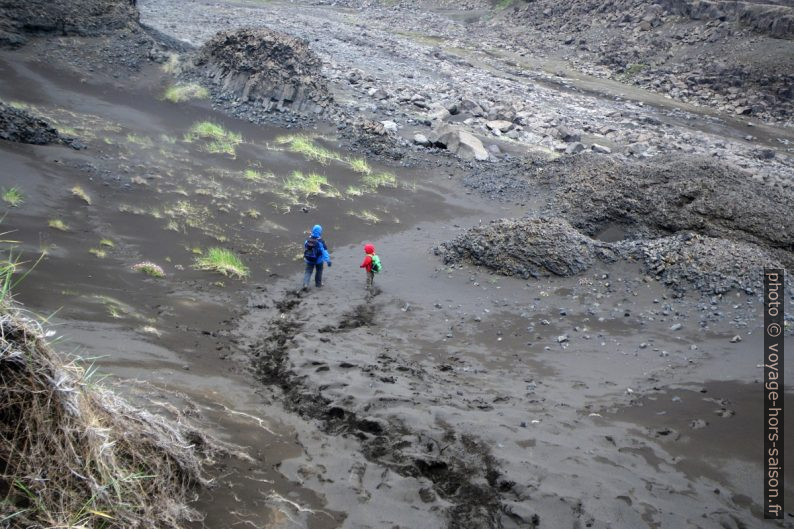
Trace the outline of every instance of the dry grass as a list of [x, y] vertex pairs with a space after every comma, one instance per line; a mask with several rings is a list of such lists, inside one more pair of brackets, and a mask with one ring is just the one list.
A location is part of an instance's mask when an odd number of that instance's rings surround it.
[[60, 219], [53, 219], [48, 221], [48, 225], [49, 227], [60, 231], [65, 231], [63, 232], [69, 231], [69, 227]]
[[92, 199], [82, 187], [76, 184], [71, 190], [72, 195], [82, 200], [88, 205], [92, 205]]
[[159, 529], [176, 529], [200, 516], [186, 504], [195, 485], [204, 483], [198, 450], [210, 449], [204, 437], [181, 423], [135, 408], [112, 392], [91, 382], [93, 370], [82, 368], [76, 360], [63, 357], [51, 349], [38, 322], [26, 317], [6, 299], [0, 303], [0, 418], [0, 489], [5, 498], [0, 503], [0, 525], [8, 524], [12, 527], [37, 527], [99, 529], [145, 527]]
[[170, 102], [178, 103], [194, 99], [207, 99], [209, 96], [209, 91], [202, 86], [195, 83], [191, 83], [187, 84], [181, 84], [173, 85], [167, 88], [164, 94], [164, 99]]

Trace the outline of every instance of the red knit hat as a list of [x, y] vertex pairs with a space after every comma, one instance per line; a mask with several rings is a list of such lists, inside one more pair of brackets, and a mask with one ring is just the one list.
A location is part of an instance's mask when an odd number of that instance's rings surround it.
[[366, 244], [364, 247], [364, 250], [366, 254], [373, 254], [375, 253], [375, 249], [374, 245], [370, 244]]

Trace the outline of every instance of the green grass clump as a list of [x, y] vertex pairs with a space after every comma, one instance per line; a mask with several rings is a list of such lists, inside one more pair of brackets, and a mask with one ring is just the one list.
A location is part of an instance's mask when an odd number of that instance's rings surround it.
[[72, 195], [84, 201], [87, 204], [91, 206], [92, 202], [91, 198], [81, 186], [76, 185], [71, 189]]
[[205, 147], [205, 151], [215, 154], [227, 154], [231, 156], [236, 156], [236, 146], [243, 142], [241, 134], [230, 131], [218, 124], [207, 121], [195, 123], [191, 128], [184, 138], [186, 142], [192, 142], [198, 139], [204, 140], [208, 142]]
[[107, 254], [106, 250], [105, 250], [101, 248], [91, 248], [88, 252], [94, 255], [98, 258], [105, 258]]
[[152, 140], [148, 137], [134, 134], [130, 133], [126, 137], [127, 142], [146, 148], [151, 148], [154, 144]]
[[248, 268], [236, 254], [229, 250], [217, 247], [213, 247], [208, 249], [207, 253], [195, 260], [195, 268], [199, 270], [213, 271], [229, 277], [246, 278], [250, 272]]
[[644, 70], [649, 65], [641, 63], [630, 63], [626, 68], [622, 76], [624, 79], [628, 80], [636, 76]]
[[317, 161], [322, 164], [326, 164], [332, 161], [343, 161], [343, 157], [338, 153], [317, 144], [310, 136], [304, 135], [287, 135], [276, 138], [275, 143], [282, 145], [287, 145], [287, 149], [292, 152], [300, 154], [309, 160]]
[[2, 200], [7, 203], [12, 207], [17, 207], [21, 205], [24, 201], [24, 196], [22, 192], [16, 187], [9, 188], [3, 188], [2, 193]]
[[257, 219], [261, 216], [261, 212], [255, 209], [250, 209], [244, 212], [244, 214], [248, 217], [253, 219]]
[[159, 278], [164, 278], [165, 274], [164, 270], [158, 265], [154, 263], [146, 261], [148, 262], [143, 262], [133, 265], [132, 268], [135, 271], [141, 272], [152, 277]]
[[181, 67], [179, 55], [175, 53], [169, 53], [166, 62], [162, 64], [161, 68], [163, 72], [173, 74], [179, 73], [181, 71]]
[[295, 171], [284, 181], [283, 186], [284, 190], [289, 194], [301, 197], [307, 197], [315, 195], [334, 197], [339, 196], [338, 191], [332, 186], [328, 182], [326, 177], [317, 173], [311, 173], [305, 174], [299, 171]]
[[271, 179], [275, 176], [272, 172], [265, 173], [261, 172], [252, 168], [249, 168], [244, 171], [243, 177], [247, 180], [260, 183], [266, 180]]
[[60, 219], [53, 219], [48, 222], [48, 226], [51, 228], [66, 232], [66, 231], [70, 231], [67, 225]]
[[383, 186], [392, 187], [396, 186], [396, 177], [394, 174], [386, 172], [381, 172], [379, 173], [371, 173], [362, 175], [361, 181], [364, 186], [372, 190], [376, 189]]
[[363, 191], [360, 187], [350, 186], [346, 189], [345, 193], [349, 196], [354, 196], [356, 197], [361, 196], [365, 193]]
[[356, 216], [361, 219], [368, 223], [376, 224], [381, 222], [381, 218], [374, 213], [370, 211], [366, 210], [360, 211], [349, 211], [348, 214], [354, 216]]
[[99, 243], [100, 247], [114, 248], [115, 244], [113, 240], [106, 238], [102, 238]]
[[371, 174], [372, 170], [365, 159], [360, 158], [349, 159], [349, 163], [353, 171], [367, 175]]
[[195, 123], [188, 132], [188, 137], [195, 139], [199, 138], [204, 139], [221, 139], [227, 136], [228, 132], [225, 128], [218, 124], [207, 121]]
[[181, 84], [173, 85], [167, 88], [164, 94], [164, 99], [173, 103], [178, 103], [194, 99], [207, 99], [209, 96], [209, 91], [204, 87], [195, 83], [191, 83], [187, 84]]

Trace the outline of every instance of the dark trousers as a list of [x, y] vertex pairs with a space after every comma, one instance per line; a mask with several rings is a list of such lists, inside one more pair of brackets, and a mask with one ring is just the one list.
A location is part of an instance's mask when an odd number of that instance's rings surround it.
[[304, 278], [303, 283], [304, 287], [308, 287], [310, 283], [311, 277], [314, 270], [316, 269], [315, 278], [315, 285], [318, 287], [322, 286], [323, 263], [306, 263]]

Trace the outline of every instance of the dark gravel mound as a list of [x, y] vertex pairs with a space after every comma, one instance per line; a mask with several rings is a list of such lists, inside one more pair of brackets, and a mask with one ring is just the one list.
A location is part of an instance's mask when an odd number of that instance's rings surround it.
[[787, 259], [789, 268], [792, 263], [791, 257], [780, 252], [768, 251], [754, 244], [700, 236], [696, 234], [688, 233], [669, 237], [633, 243], [631, 253], [643, 262], [649, 274], [655, 276], [662, 282], [676, 290], [685, 290], [690, 287], [707, 294], [720, 294], [736, 289], [750, 294], [761, 292], [763, 285], [763, 267], [785, 268]]
[[26, 43], [28, 36], [39, 34], [77, 35], [84, 36], [96, 36], [120, 29], [137, 22], [139, 14], [137, 9], [130, 0], [0, 0], [0, 47], [16, 47]]
[[749, 173], [703, 158], [659, 158], [628, 164], [609, 159], [562, 159], [546, 168], [544, 174], [557, 185], [556, 206], [574, 226], [593, 236], [614, 222], [625, 225], [630, 235], [652, 237], [663, 236], [686, 230], [710, 236], [735, 239], [794, 252], [794, 190], [775, 188], [754, 180]]
[[62, 137], [55, 128], [43, 119], [35, 117], [25, 110], [17, 109], [0, 102], [0, 140], [39, 145], [59, 143], [69, 144], [78, 149], [79, 143], [74, 139]]
[[607, 246], [581, 234], [566, 221], [558, 218], [525, 218], [521, 219], [499, 219], [486, 225], [476, 226], [449, 242], [444, 243], [435, 249], [436, 254], [442, 256], [445, 264], [452, 264], [467, 260], [477, 265], [483, 265], [505, 275], [514, 275], [526, 278], [552, 274], [560, 276], [571, 276], [587, 270], [598, 255], [605, 251], [610, 253]]
[[220, 93], [220, 97], [242, 103], [253, 102], [263, 107], [265, 111], [277, 110], [282, 111], [287, 110], [308, 114], [322, 114], [332, 106], [333, 101], [328, 89], [327, 82], [321, 72], [322, 62], [310, 49], [305, 41], [264, 28], [220, 32], [202, 47], [195, 62], [196, 66]]

